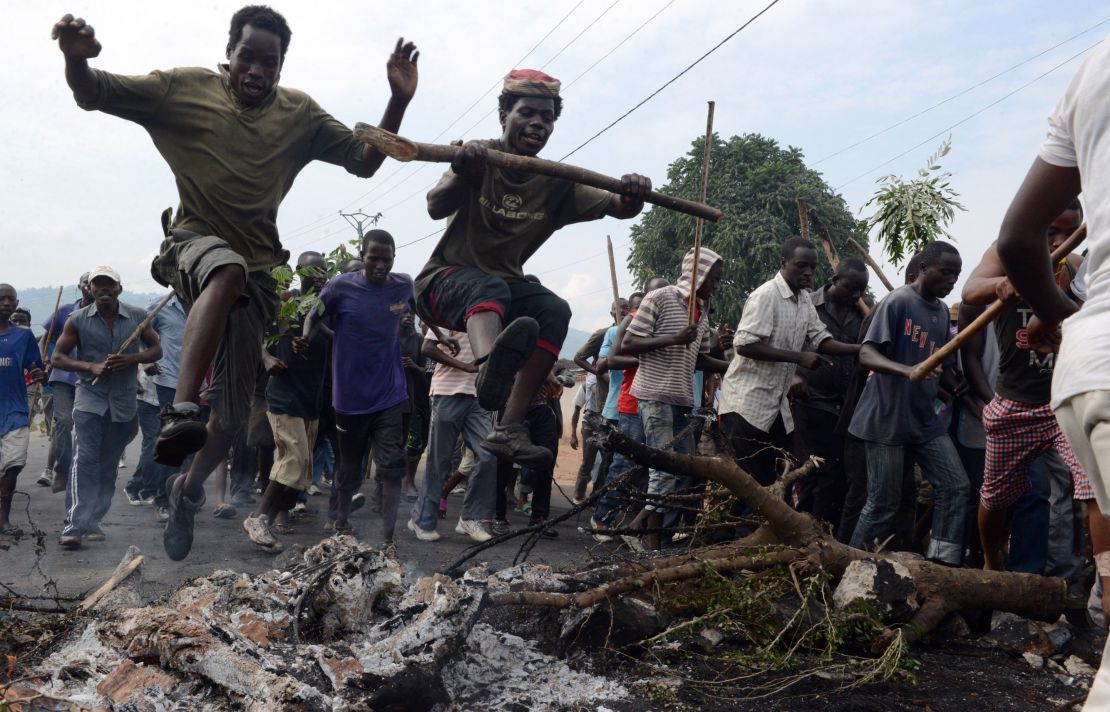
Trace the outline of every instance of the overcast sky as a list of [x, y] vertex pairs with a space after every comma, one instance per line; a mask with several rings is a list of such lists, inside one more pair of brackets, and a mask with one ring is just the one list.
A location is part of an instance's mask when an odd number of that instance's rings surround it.
[[[1074, 59], [1039, 80], [1034, 79], [1098, 42], [1110, 29], [1110, 8], [1093, 1], [924, 2], [784, 0], [628, 118], [573, 156], [572, 162], [615, 176], [636, 170], [663, 184], [667, 167], [704, 129], [706, 100], [717, 101], [715, 130], [724, 137], [754, 131], [798, 148], [858, 212], [874, 192], [876, 179], [886, 173], [913, 174], [952, 126], [953, 150], [945, 162], [969, 212], [959, 214], [951, 230], [969, 271], [996, 233], [1002, 216], [1044, 133], [1046, 116], [1082, 59]], [[294, 31], [281, 82], [306, 91], [343, 123], [377, 122], [389, 95], [383, 66], [395, 39], [402, 35], [420, 46], [420, 85], [400, 133], [420, 141], [498, 136], [495, 84], [513, 66], [541, 67], [564, 82], [565, 111], [543, 155], [557, 159], [618, 117], [759, 11], [769, 0], [559, 0], [555, 2], [320, 2], [277, 3]], [[87, 17], [105, 47], [94, 67], [134, 74], [177, 66], [213, 66], [224, 60], [228, 21], [240, 2], [10, 2], [5, 8], [6, 38], [0, 46], [5, 104], [0, 120], [7, 155], [0, 170], [0, 228], [6, 252], [0, 279], [24, 287], [72, 283], [81, 272], [106, 261], [118, 269], [128, 290], [156, 291], [148, 265], [160, 241], [159, 212], [177, 201], [173, 178], [141, 127], [113, 117], [77, 109], [63, 78], [63, 58], [49, 38], [50, 25], [67, 11]], [[329, 250], [355, 233], [337, 214], [340, 209], [383, 213], [381, 224], [402, 244], [443, 227], [427, 217], [424, 195], [443, 167], [387, 161], [375, 177], [362, 181], [327, 163], [310, 165], [299, 177], [278, 215], [284, 245], [294, 254], [305, 249]], [[623, 292], [631, 291], [625, 266], [630, 222], [608, 219], [562, 230], [529, 262], [528, 269], [572, 303], [575, 327], [588, 330], [605, 323], [609, 288], [604, 235], [614, 239]], [[821, 159], [1043, 52], [1040, 56], [896, 128], [818, 164]], [[396, 269], [416, 275], [436, 241], [435, 236], [398, 251]], [[923, 140], [925, 144], [880, 167]]]

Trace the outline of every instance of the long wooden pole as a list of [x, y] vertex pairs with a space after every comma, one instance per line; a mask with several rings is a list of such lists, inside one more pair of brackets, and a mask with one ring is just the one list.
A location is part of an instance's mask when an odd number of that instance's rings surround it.
[[613, 313], [615, 322], [618, 326], [621, 319], [619, 305], [620, 300], [613, 245], [610, 235], [606, 235], [611, 284], [613, 295]]
[[868, 251], [853, 238], [848, 237], [847, 243], [859, 254], [875, 273], [888, 291], [894, 291], [894, 287], [884, 274], [878, 264], [870, 255]]
[[[621, 180], [579, 167], [548, 160], [487, 149], [487, 160], [492, 165], [508, 169], [552, 176], [618, 193], [622, 192]], [[382, 129], [359, 122], [353, 130], [356, 138], [388, 156], [400, 161], [451, 162], [462, 146], [417, 143]], [[701, 217], [715, 222], [721, 218], [721, 212], [711, 206], [652, 191], [644, 198], [646, 202], [676, 211]]]
[[[800, 236], [807, 240], [810, 240], [809, 227], [809, 217], [807, 207], [805, 201], [801, 198], [796, 198], [796, 202], [798, 211], [799, 218]], [[830, 262], [832, 261], [830, 257]]]
[[[915, 367], [910, 376], [910, 380], [916, 382], [925, 378], [963, 345], [970, 337], [988, 326], [1011, 303], [995, 300], [970, 324], [958, 332], [955, 337]], [[1087, 237], [1087, 227], [1085, 222], [1051, 253], [1051, 261], [1054, 265], [1072, 252]]]
[[[46, 364], [48, 351], [50, 342], [53, 336], [56, 319], [64, 289], [64, 285], [59, 287], [54, 309], [51, 315], [50, 323], [41, 343], [40, 344], [40, 357], [44, 365]], [[28, 417], [29, 422], [33, 421], [41, 399], [43, 386], [41, 382], [36, 384]]]
[[[157, 315], [168, 303], [174, 297], [175, 292], [171, 291], [163, 297], [160, 301], [145, 317], [123, 343], [115, 355], [122, 355], [136, 341]], [[96, 385], [99, 380], [99, 376], [92, 381], [92, 385]]]
[[[704, 204], [706, 199], [713, 131], [713, 123], [715, 108], [715, 101], [708, 101], [707, 122], [703, 152], [703, 158], [699, 196], [700, 203]], [[701, 217], [697, 217], [695, 223], [695, 230], [692, 279], [691, 290], [688, 308], [688, 324], [693, 325], [698, 284], [698, 272], [704, 221]]]

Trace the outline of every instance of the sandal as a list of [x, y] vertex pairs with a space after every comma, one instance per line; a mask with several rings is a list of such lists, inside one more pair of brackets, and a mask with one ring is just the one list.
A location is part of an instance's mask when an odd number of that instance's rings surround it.
[[237, 512], [236, 508], [229, 504], [225, 503], [220, 503], [215, 508], [212, 515], [216, 518], [225, 519], [230, 519], [237, 516]]
[[273, 532], [277, 534], [284, 535], [290, 535], [296, 533], [293, 527], [287, 524], [272, 524], [270, 527]]
[[0, 528], [0, 535], [13, 536], [22, 536], [24, 533], [22, 529], [14, 525], [10, 525]]

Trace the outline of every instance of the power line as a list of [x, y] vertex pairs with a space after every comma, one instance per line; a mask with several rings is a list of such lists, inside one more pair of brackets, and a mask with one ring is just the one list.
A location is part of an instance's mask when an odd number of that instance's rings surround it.
[[1009, 98], [1078, 58], [1100, 44], [1101, 40], [1077, 53], [1043, 73], [969, 115], [965, 117], [891, 158], [858, 175], [836, 187], [833, 191], [839, 191], [844, 187], [885, 166], [947, 133]]
[[411, 241], [397, 246], [397, 250], [398, 249], [412, 245], [428, 239], [445, 231], [446, 228], [441, 228], [437, 230]]
[[592, 70], [599, 64], [607, 58], [667, 9], [673, 5], [676, 0], [670, 0], [665, 5], [635, 29], [617, 44], [588, 67], [581, 73], [562, 87], [563, 91], [567, 90], [572, 85]]
[[542, 70], [548, 66], [607, 14], [622, 0], [615, 0], [592, 21], [568, 42], [539, 68]]
[[1110, 21], [1110, 17], [1099, 22], [1046, 49], [951, 96], [868, 136], [838, 150], [810, 164], [811, 167], [818, 165], [845, 152], [870, 141], [875, 138], [954, 100], [1058, 48]]
[[562, 157], [559, 161], [563, 161], [605, 133], [614, 126], [653, 98], [746, 28], [777, 4], [781, 0], [772, 0], [770, 3], [735, 30], [668, 81], [619, 117], [574, 149]]

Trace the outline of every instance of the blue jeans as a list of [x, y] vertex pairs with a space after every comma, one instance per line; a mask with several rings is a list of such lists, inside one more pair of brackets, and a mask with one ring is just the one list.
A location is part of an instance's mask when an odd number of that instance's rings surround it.
[[[1031, 487], [1011, 508], [1010, 548], [1004, 564], [1007, 571], [1039, 574], [1045, 574], [1048, 563], [1050, 512], [1050, 497], [1051, 491], [1044, 459], [1039, 457], [1030, 465], [1028, 474]], [[1065, 469], [1069, 478], [1071, 473]]]
[[926, 555], [929, 559], [957, 566], [963, 559], [965, 524], [965, 511], [969, 489], [968, 479], [951, 438], [946, 434], [924, 443], [908, 445], [888, 445], [866, 441], [868, 480], [867, 500], [849, 544], [856, 548], [874, 547], [893, 533], [896, 527], [895, 519], [902, 496], [904, 459], [907, 450], [919, 464], [934, 489], [934, 507], [930, 542]]
[[[606, 492], [598, 502], [593, 519], [609, 527], [617, 511], [625, 507], [628, 500], [628, 493], [636, 490], [640, 473], [635, 473], [621, 485]], [[643, 444], [645, 440], [643, 421], [639, 415], [618, 413], [618, 425], [621, 433], [634, 442]], [[609, 481], [623, 474], [627, 469], [639, 467], [622, 453], [615, 453], [605, 481]]]
[[[639, 403], [640, 416], [642, 420], [646, 444], [651, 447], [683, 454], [692, 454], [695, 450], [693, 431], [689, 432], [676, 443], [670, 444], [677, 434], [688, 426], [691, 411], [689, 407], [677, 406], [657, 401], [641, 399]], [[666, 495], [688, 486], [687, 477], [680, 478], [673, 474], [654, 469], [649, 470], [648, 493], [655, 495]], [[667, 507], [649, 502], [645, 508], [658, 512], [667, 512]]]
[[68, 477], [72, 464], [73, 440], [73, 406], [75, 395], [75, 386], [64, 382], [52, 382], [52, 420], [51, 437], [54, 445], [55, 459], [54, 473]]
[[173, 388], [156, 385], [159, 406], [140, 401], [138, 403], [138, 424], [142, 437], [140, 458], [132, 476], [125, 487], [127, 491], [145, 497], [153, 497], [157, 506], [168, 506], [165, 484], [167, 479], [175, 473], [175, 468], [157, 463], [154, 459], [154, 447], [159, 434], [161, 425], [159, 417], [160, 408], [173, 402], [175, 392]]
[[74, 456], [66, 493], [67, 516], [62, 536], [77, 536], [97, 532], [113, 498], [119, 460], [127, 444], [135, 435], [137, 428], [137, 417], [125, 422], [112, 422], [110, 416], [74, 411]]
[[494, 515], [497, 466], [496, 457], [481, 447], [481, 443], [493, 428], [491, 415], [478, 404], [477, 398], [467, 395], [445, 396], [432, 396], [431, 421], [425, 473], [419, 496], [411, 511], [411, 517], [422, 530], [435, 530], [439, 520], [438, 511], [444, 480], [452, 471], [452, 462], [459, 436], [476, 455], [477, 461], [469, 476], [460, 519], [489, 519]]
[[313, 471], [312, 484], [318, 486], [321, 481], [324, 477], [325, 472], [329, 475], [328, 479], [334, 478], [335, 462], [335, 455], [330, 440], [325, 437], [319, 437], [318, 442], [314, 450], [313, 459]]

